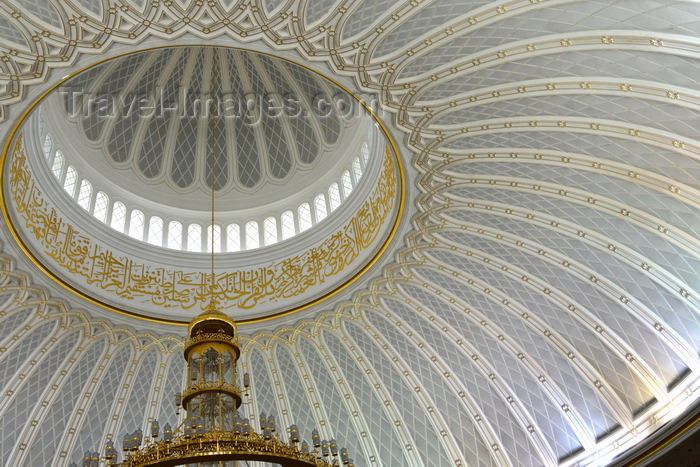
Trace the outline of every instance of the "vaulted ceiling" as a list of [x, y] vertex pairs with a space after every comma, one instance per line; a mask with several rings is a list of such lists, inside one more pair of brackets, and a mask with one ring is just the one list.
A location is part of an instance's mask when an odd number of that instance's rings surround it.
[[[699, 224], [700, 3], [664, 0], [425, 0], [397, 1], [327, 0], [167, 1], [7, 0], [0, 4], [0, 135], [8, 142], [23, 112], [62, 77], [123, 53], [171, 45], [213, 45], [254, 50], [280, 56], [332, 78], [375, 106], [377, 115], [397, 144], [407, 175], [406, 207], [397, 237], [362, 280], [305, 311], [239, 328], [244, 349], [241, 368], [252, 373], [252, 398], [243, 411], [250, 415], [273, 411], [281, 427], [296, 423], [307, 437], [314, 426], [347, 446], [358, 466], [479, 466], [604, 465], [686, 410], [697, 399], [700, 380]], [[30, 261], [3, 224], [0, 287], [0, 463], [9, 466], [64, 466], [153, 418], [176, 423], [171, 397], [183, 386], [182, 328], [116, 314], [69, 292]]]

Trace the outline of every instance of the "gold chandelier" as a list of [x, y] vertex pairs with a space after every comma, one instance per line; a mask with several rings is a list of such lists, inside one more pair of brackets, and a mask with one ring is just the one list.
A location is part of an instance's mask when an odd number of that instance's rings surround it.
[[[216, 303], [211, 301], [206, 311], [193, 319], [188, 328], [189, 339], [185, 342], [184, 355], [187, 362], [188, 385], [182, 394], [176, 395], [176, 405], [185, 409], [187, 414], [184, 422], [175, 431], [166, 423], [161, 438], [159, 423], [155, 419], [149, 428], [152, 441], [142, 444], [144, 434], [140, 429], [123, 437], [124, 460], [117, 463], [117, 452], [113, 441], [108, 441], [105, 454], [106, 465], [112, 467], [167, 467], [193, 464], [222, 467], [237, 465], [230, 461], [254, 461], [269, 462], [291, 467], [327, 467], [343, 465], [355, 467], [346, 449], [339, 449], [335, 440], [321, 440], [317, 429], [312, 432], [313, 451], [305, 441], [299, 446], [300, 439], [298, 426], [292, 425], [289, 429], [289, 442], [282, 441], [277, 433], [274, 417], [261, 414], [260, 421], [261, 429], [258, 433], [252, 428], [249, 419], [241, 417], [238, 410], [242, 402], [241, 392], [236, 383], [236, 365], [240, 352], [234, 320], [216, 308]], [[248, 373], [243, 377], [246, 393], [250, 386]], [[91, 461], [95, 454], [86, 453], [86, 460]]]
[[[123, 459], [118, 462], [118, 453], [113, 440], [107, 441], [104, 458], [108, 467], [164, 467], [190, 465], [213, 467], [226, 467], [250, 465], [247, 461], [267, 462], [289, 467], [310, 467], [355, 466], [345, 448], [339, 449], [336, 440], [322, 440], [318, 431], [313, 429], [311, 447], [306, 441], [300, 442], [300, 432], [296, 425], [289, 426], [289, 441], [281, 439], [274, 417], [261, 414], [259, 431], [255, 430], [248, 419], [241, 415], [238, 410], [242, 403], [241, 391], [237, 385], [237, 362], [240, 356], [236, 322], [218, 309], [218, 303], [214, 300], [215, 282], [214, 257], [214, 224], [215, 178], [214, 174], [215, 118], [211, 118], [211, 266], [210, 301], [205, 311], [190, 322], [188, 329], [188, 339], [184, 345], [184, 356], [187, 362], [187, 386], [182, 393], [176, 395], [177, 410], [184, 408], [186, 414], [182, 423], [174, 429], [166, 423], [161, 436], [159, 422], [155, 419], [150, 426], [150, 440], [144, 441], [143, 431], [139, 429], [124, 436], [122, 441]], [[99, 453], [86, 452], [82, 467], [98, 467]], [[212, 108], [216, 100], [216, 50], [214, 47], [212, 73]], [[242, 379], [247, 396], [250, 386], [250, 378], [247, 372]]]

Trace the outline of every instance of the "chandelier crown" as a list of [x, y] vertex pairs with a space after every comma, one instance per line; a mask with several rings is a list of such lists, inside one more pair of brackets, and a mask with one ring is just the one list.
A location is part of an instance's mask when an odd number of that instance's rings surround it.
[[203, 333], [222, 332], [235, 338], [237, 327], [235, 321], [229, 316], [218, 309], [218, 304], [215, 300], [211, 300], [207, 306], [205, 311], [196, 317], [189, 323], [188, 330], [188, 334], [190, 338], [194, 337], [197, 333]]

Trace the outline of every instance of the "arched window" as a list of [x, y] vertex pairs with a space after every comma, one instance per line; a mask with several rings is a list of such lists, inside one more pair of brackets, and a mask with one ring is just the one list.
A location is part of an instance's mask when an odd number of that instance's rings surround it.
[[362, 144], [361, 149], [361, 153], [364, 166], [366, 167], [368, 162], [369, 154], [369, 146], [367, 142], [366, 141]]
[[85, 211], [89, 210], [91, 197], [92, 193], [92, 186], [87, 179], [83, 179], [81, 182], [78, 194], [78, 203]]
[[260, 246], [259, 232], [259, 228], [258, 223], [254, 221], [251, 221], [246, 224], [245, 228], [246, 238], [246, 249], [254, 249]]
[[168, 248], [177, 249], [182, 249], [182, 240], [183, 228], [181, 223], [177, 221], [171, 221], [168, 226], [168, 230], [167, 243]]
[[347, 199], [351, 193], [353, 189], [353, 187], [351, 177], [349, 171], [348, 172], [347, 170], [342, 173], [341, 180], [343, 191], [343, 192], [345, 199]]
[[295, 235], [294, 216], [292, 211], [286, 211], [281, 215], [282, 233], [282, 238], [286, 239], [290, 238]]
[[330, 208], [331, 212], [338, 208], [340, 206], [341, 202], [340, 194], [339, 189], [337, 183], [333, 183], [329, 188], [329, 200]]
[[129, 236], [143, 241], [144, 228], [145, 224], [145, 217], [142, 211], [134, 209], [131, 213], [129, 227]]
[[277, 234], [277, 223], [275, 217], [269, 217], [263, 221], [263, 225], [264, 245], [271, 245], [277, 243], [278, 239]]
[[198, 252], [202, 251], [201, 244], [202, 237], [201, 226], [197, 224], [191, 224], [188, 226], [187, 237], [187, 250], [189, 251]]
[[312, 226], [310, 208], [308, 203], [304, 203], [300, 205], [298, 210], [299, 216], [299, 231], [302, 232], [306, 230]]
[[54, 159], [52, 165], [52, 169], [51, 169], [54, 175], [57, 179], [60, 179], [61, 173], [63, 168], [64, 160], [64, 159], [61, 152], [60, 151], [56, 151]]
[[115, 202], [113, 208], [112, 213], [112, 217], [111, 221], [110, 226], [116, 230], [123, 232], [125, 227], [126, 212], [126, 208], [124, 204], [120, 202]]
[[148, 233], [148, 242], [154, 245], [162, 246], [163, 240], [163, 221], [160, 217], [156, 216], [152, 216], [149, 220]]
[[321, 193], [315, 197], [314, 202], [314, 207], [316, 219], [317, 223], [321, 221], [327, 217], [327, 213], [326, 200], [325, 195]]
[[221, 230], [220, 226], [215, 224], [213, 230], [212, 234], [212, 227], [210, 224], [207, 228], [207, 251], [210, 252], [212, 251], [212, 237], [213, 239], [213, 244], [214, 252], [217, 253], [221, 251]]
[[231, 224], [227, 226], [227, 251], [231, 252], [235, 252], [240, 251], [241, 245], [240, 228], [238, 224]]
[[107, 209], [109, 201], [108, 196], [103, 192], [99, 191], [96, 195], [94, 208], [93, 211], [93, 216], [100, 221], [106, 223], [107, 217]]
[[359, 158], [356, 157], [353, 161], [352, 167], [354, 178], [355, 184], [356, 186], [362, 176], [362, 170]]
[[66, 175], [64, 182], [64, 188], [68, 194], [72, 197], [74, 197], [77, 180], [77, 172], [73, 166], [69, 166], [67, 170]]
[[50, 158], [52, 146], [52, 139], [50, 135], [51, 134], [46, 134], [45, 139], [43, 145], [43, 151], [46, 159]]

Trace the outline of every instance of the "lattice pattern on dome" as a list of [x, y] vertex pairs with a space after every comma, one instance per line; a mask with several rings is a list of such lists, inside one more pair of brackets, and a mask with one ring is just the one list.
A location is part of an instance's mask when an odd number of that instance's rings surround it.
[[[228, 154], [230, 150], [228, 146], [233, 146], [233, 143], [228, 140], [226, 133], [226, 125], [224, 121], [215, 121], [216, 140], [214, 142], [214, 187], [217, 191], [225, 186], [229, 178], [229, 161]], [[211, 139], [209, 139], [207, 146], [209, 156], [206, 163], [206, 170], [205, 174], [208, 178], [206, 184], [211, 187]]]
[[[270, 114], [270, 112], [262, 108], [257, 110], [260, 112], [260, 125], [256, 126], [263, 134], [262, 142], [266, 146], [261, 152], [267, 155], [267, 166], [272, 176], [277, 179], [282, 179], [288, 174], [291, 168], [291, 157], [289, 153], [289, 147], [286, 136], [284, 133], [279, 119]], [[268, 96], [272, 92], [280, 92], [276, 89], [267, 89], [261, 78], [261, 71], [265, 69], [259, 65], [259, 61], [250, 55], [244, 55], [243, 57], [246, 68], [249, 72], [247, 77], [251, 87], [251, 92], [253, 96]]]
[[180, 352], [174, 351], [168, 360], [168, 365], [167, 376], [162, 383], [161, 387], [163, 387], [160, 404], [160, 409], [157, 418], [163, 427], [167, 423], [174, 427], [178, 425], [178, 417], [176, 416], [175, 395], [182, 392], [183, 387], [185, 387], [186, 363]]
[[30, 0], [17, 0], [16, 3], [22, 8], [33, 16], [37, 18], [42, 22], [55, 28], [61, 30], [64, 26], [63, 20], [50, 2], [37, 2]]
[[[95, 143], [104, 138], [103, 148], [115, 162], [131, 167], [147, 179], [168, 178], [175, 187], [186, 188], [195, 184], [203, 188], [210, 185], [210, 125], [204, 123], [211, 91], [213, 49], [192, 47], [185, 49], [163, 49], [122, 57], [104, 65], [91, 68], [72, 79], [70, 87], [65, 87], [64, 105], [71, 119], [79, 121], [87, 140]], [[222, 117], [216, 127], [216, 188], [220, 189], [228, 184], [232, 169], [238, 174], [235, 184], [244, 189], [263, 186], [266, 182], [284, 179], [298, 170], [304, 170], [325, 151], [320, 143], [321, 133], [328, 144], [334, 144], [340, 136], [341, 126], [335, 111], [322, 118], [314, 100], [322, 95], [329, 103], [334, 93], [310, 73], [293, 64], [269, 57], [241, 51], [217, 48], [216, 86]], [[276, 101], [265, 102], [271, 96], [275, 96]], [[247, 100], [254, 99], [252, 110]], [[304, 83], [294, 83], [300, 76]], [[282, 113], [274, 108], [287, 108]], [[234, 136], [226, 145], [227, 137]]]
[[[640, 407], [644, 407], [651, 397], [650, 391], [645, 385], [623, 361], [623, 356], [615, 355], [604, 350], [606, 344], [590, 330], [578, 325], [575, 319], [568, 314], [552, 308], [538, 299], [538, 303], [534, 302], [534, 297], [528, 300], [523, 292], [517, 295], [512, 295], [513, 300], [530, 311], [533, 316], [540, 317], [551, 326], [552, 331], [567, 334], [572, 346], [580, 354], [582, 359], [597, 370], [598, 375], [604, 375], [611, 387], [626, 406], [630, 413], [634, 412]], [[498, 310], [487, 303], [484, 299], [469, 291], [457, 290], [451, 280], [444, 277], [440, 277], [454, 293], [461, 293], [466, 301], [477, 305], [491, 316], [496, 316]]]
[[253, 128], [240, 120], [236, 120], [236, 138], [238, 158], [238, 180], [244, 187], [251, 188], [257, 184], [261, 178], [261, 170], [260, 155]]
[[146, 126], [146, 132], [143, 138], [143, 145], [138, 157], [138, 166], [141, 172], [146, 178], [154, 178], [161, 173], [165, 149], [164, 127], [170, 122], [168, 118], [164, 121], [161, 119], [151, 119]]
[[[450, 341], [444, 336], [445, 332], [432, 327], [426, 319], [418, 315], [416, 311], [395, 303], [388, 302], [391, 310], [398, 314], [413, 330], [421, 335], [431, 350], [440, 355], [450, 364], [451, 372], [462, 384], [464, 388], [469, 388], [469, 396], [475, 400], [479, 413], [492, 422], [494, 434], [500, 448], [504, 449], [509, 459], [517, 459], [519, 465], [535, 466], [541, 464], [542, 461], [533, 440], [529, 438], [526, 427], [512, 407], [503, 397], [499, 389], [491, 380], [489, 369], [481, 367], [478, 362], [480, 355], [466, 351], [455, 343]], [[476, 355], [476, 360], [469, 357]]]
[[[312, 408], [313, 401], [310, 401], [311, 394], [308, 389], [309, 374], [307, 369], [302, 367], [295, 361], [286, 346], [281, 345], [277, 345], [273, 353], [276, 365], [278, 367], [283, 390], [285, 394], [285, 399], [290, 409], [288, 416], [299, 428], [301, 438], [311, 441], [311, 433], [314, 428], [321, 428], [315, 416], [317, 412]], [[332, 435], [329, 433], [323, 437]]]
[[82, 395], [83, 390], [87, 383], [88, 379], [95, 370], [97, 361], [101, 357], [106, 343], [106, 339], [101, 339], [84, 349], [77, 364], [69, 374], [55, 397], [55, 401], [44, 416], [35, 437], [35, 441], [28, 450], [26, 461], [27, 465], [52, 465], [58, 462], [53, 460], [58, 450], [62, 436], [70, 418], [73, 414], [78, 401], [78, 397]]
[[495, 466], [497, 461], [491, 454], [489, 445], [479, 432], [469, 406], [450, 388], [435, 363], [431, 364], [426, 358], [415, 351], [414, 343], [411, 342], [397, 330], [396, 326], [376, 312], [365, 311], [365, 315], [370, 323], [381, 333], [394, 348], [396, 353], [405, 359], [420, 380], [423, 387], [446, 421], [455, 439], [459, 441], [459, 445], [470, 466]]
[[28, 44], [25, 37], [22, 35], [21, 31], [14, 26], [11, 21], [4, 16], [0, 14], [0, 37], [13, 43], [23, 48], [27, 48]]
[[[194, 180], [195, 172], [195, 165], [197, 161], [197, 144], [199, 132], [207, 127], [206, 121], [188, 113], [184, 117], [178, 119], [179, 124], [176, 135], [176, 145], [173, 151], [170, 172], [172, 178], [176, 185], [183, 188], [191, 185]], [[186, 81], [189, 88], [196, 89], [201, 89], [204, 84], [204, 76], [205, 55], [203, 51], [194, 51], [193, 56], [194, 63], [189, 65], [194, 68], [189, 68], [191, 75]], [[188, 94], [185, 104], [194, 109], [198, 95], [192, 96]]]
[[[82, 106], [78, 109], [73, 107], [74, 115], [82, 119], [81, 124], [88, 140], [97, 141], [101, 139], [103, 131], [106, 125], [114, 125], [114, 119], [106, 118], [110, 115], [115, 115], [126, 111], [118, 100], [116, 105], [108, 101], [106, 106], [100, 105], [99, 109], [95, 107], [95, 103], [89, 102], [93, 92], [95, 99], [111, 99], [115, 97], [112, 93], [115, 86], [121, 87], [125, 86], [136, 71], [141, 65], [145, 57], [142, 53], [118, 59], [115, 63], [107, 65], [112, 73], [106, 76], [98, 76], [96, 72], [89, 70], [86, 74], [86, 79], [93, 78], [89, 81], [78, 81], [71, 91], [82, 92], [89, 91], [88, 96], [77, 96], [72, 92], [66, 93], [66, 98], [75, 99], [76, 103]], [[112, 129], [111, 140], [123, 141], [124, 137], [118, 138], [113, 134], [120, 129]], [[95, 90], [93, 82], [103, 80], [101, 86]], [[123, 154], [119, 155], [112, 154], [112, 159], [117, 160], [124, 158]], [[119, 146], [107, 145], [112, 150]], [[121, 124], [120, 128], [125, 126], [123, 121], [120, 117]], [[121, 93], [120, 96], [127, 97]], [[79, 85], [84, 83], [84, 87]]]
[[128, 403], [124, 404], [125, 409], [119, 420], [119, 427], [115, 432], [120, 434], [126, 432], [131, 432], [137, 427], [145, 426], [144, 419], [146, 409], [150, 404], [152, 395], [151, 390], [158, 360], [157, 350], [152, 349], [140, 358], [140, 364], [129, 386]]
[[[37, 349], [52, 332], [56, 326], [56, 322], [50, 322], [36, 327], [24, 336], [15, 347], [4, 353], [0, 367], [0, 382], [3, 388], [11, 382], [18, 371], [21, 367], [22, 363], [26, 361], [27, 356]], [[7, 329], [11, 326], [15, 319], [11, 319], [8, 323]], [[18, 312], [14, 315], [23, 320]], [[5, 322], [2, 323], [4, 328]]]
[[30, 375], [24, 379], [18, 390], [14, 392], [13, 397], [22, 402], [9, 405], [7, 409], [0, 417], [0, 421], [3, 431], [0, 440], [0, 459], [9, 459], [12, 451], [26, 421], [30, 419], [35, 409], [40, 406], [40, 398], [42, 394], [50, 385], [51, 381], [59, 375], [60, 369], [78, 340], [80, 331], [73, 331], [61, 339], [32, 370]]
[[[279, 391], [279, 387], [272, 383], [265, 357], [259, 350], [253, 348], [249, 352], [249, 359], [252, 377], [251, 382], [251, 399], [255, 401], [257, 412], [254, 417], [260, 418], [262, 413], [268, 415], [272, 414], [278, 417], [281, 413], [277, 402], [279, 398], [275, 391]], [[256, 423], [252, 419], [250, 423]]]
[[[537, 379], [539, 373], [528, 368], [524, 371], [516, 355], [495, 344], [493, 336], [485, 335], [479, 331], [476, 326], [462, 326], [460, 329], [465, 339], [469, 341], [475, 352], [490, 362], [508, 387], [509, 393], [517, 396], [525, 406], [533, 408], [529, 416], [540, 426], [545, 419], [550, 422], [544, 424], [543, 436], [555, 452], [558, 459], [565, 457], [568, 453], [575, 452], [582, 448], [582, 443], [578, 438], [574, 428], [566, 418], [560, 407], [555, 401], [563, 399], [562, 395], [552, 391], [547, 392], [543, 386]], [[433, 307], [446, 308], [444, 304], [432, 302]], [[567, 401], [571, 407], [575, 407], [572, 401]]]
[[[511, 251], [509, 254], [519, 259], [519, 263], [528, 266], [529, 270], [560, 290], [565, 290], [584, 308], [611, 327], [626, 330], [636, 353], [643, 357], [647, 364], [658, 361], [654, 366], [667, 385], [687, 370], [685, 365], [659, 336], [653, 333], [644, 325], [644, 321], [617, 302], [590, 284], [580, 281], [569, 271], [565, 272], [556, 267], [533, 256]], [[557, 246], [560, 252], [574, 251], [579, 241], [562, 236], [554, 231], [546, 233], [552, 244]], [[522, 222], [516, 233], [531, 238], [543, 238], [544, 230]], [[481, 213], [470, 213], [469, 220], [484, 225], [506, 225], [496, 219], [489, 219]], [[496, 245], [488, 245], [488, 248], [480, 247], [494, 257], [503, 256], [506, 248]], [[647, 277], [635, 275], [630, 277], [635, 283], [640, 282], [643, 287], [654, 287]], [[451, 240], [464, 241], [456, 232], [445, 232], [445, 237]], [[620, 262], [618, 276], [630, 267]], [[584, 250], [586, 246], [579, 246], [579, 251]], [[504, 234], [508, 230], [498, 230]], [[508, 229], [515, 227], [509, 225]]]
[[90, 403], [81, 422], [80, 429], [73, 444], [73, 459], [77, 460], [82, 458], [83, 453], [88, 450], [93, 451], [102, 444], [104, 432], [107, 424], [110, 419], [117, 392], [126, 374], [133, 350], [132, 345], [126, 344], [112, 350], [112, 354], [104, 374], [102, 382], [90, 399]]
[[[141, 172], [148, 178], [154, 178], [160, 174], [164, 163], [166, 146], [169, 129], [178, 124], [174, 120], [179, 118], [173, 114], [165, 114], [147, 120], [146, 130], [138, 158], [138, 165]], [[177, 70], [184, 70], [187, 65], [187, 61], [196, 59], [196, 54], [184, 53], [184, 49], [174, 51], [174, 63], [170, 64], [171, 72], [160, 93], [156, 94], [157, 104], [165, 108], [173, 108], [177, 100], [180, 90], [177, 86], [181, 77]]]
[[438, 466], [448, 466], [452, 464], [436, 428], [428, 417], [427, 412], [418, 399], [396, 365], [383, 352], [378, 343], [371, 341], [367, 331], [361, 329], [359, 325], [353, 322], [346, 322], [345, 326], [348, 334], [353, 340], [364, 355], [388, 393], [391, 400], [402, 402], [396, 406], [405, 424], [413, 428], [410, 433], [412, 440], [411, 448], [416, 450], [423, 463]]
[[[315, 384], [315, 390], [328, 417], [328, 424], [330, 432], [335, 434], [337, 440], [343, 440], [348, 451], [352, 452], [356, 465], [367, 465], [367, 457], [374, 453], [365, 453], [359, 439], [358, 430], [351, 417], [351, 412], [343, 401], [343, 395], [339, 390], [332, 375], [324, 364], [323, 359], [314, 345], [310, 340], [299, 340], [298, 346], [300, 353], [308, 368], [309, 375], [314, 376], [312, 380]], [[353, 413], [355, 419], [360, 417], [360, 413]], [[359, 423], [356, 419], [355, 423]]]
[[[412, 230], [387, 255], [377, 279], [352, 290], [351, 299], [306, 321], [284, 322], [288, 330], [251, 335], [256, 342], [299, 341], [305, 359], [307, 339], [318, 339], [319, 362], [329, 369], [328, 381], [309, 372], [325, 408], [346, 405], [368, 465], [422, 465], [417, 453], [404, 448], [408, 433], [424, 427], [396, 425], [390, 408], [405, 403], [403, 399], [377, 398], [374, 375], [365, 374], [358, 350], [347, 345], [343, 321], [365, 317], [391, 348], [372, 351], [404, 358], [416, 389], [435, 401], [422, 417], [441, 417], [447, 426], [447, 438], [468, 440], [449, 453], [463, 465], [604, 465], [664, 424], [697, 400], [700, 338], [697, 271], [699, 267], [697, 227], [686, 223], [698, 214], [698, 141], [689, 131], [700, 94], [697, 62], [698, 6], [688, 2], [629, 1], [533, 2], [436, 1], [432, 2], [359, 1], [338, 12], [334, 2], [264, 0], [257, 12], [249, 2], [239, 10], [204, 2], [185, 11], [177, 3], [133, 1], [128, 10], [103, 11], [104, 20], [86, 11], [85, 29], [68, 26], [82, 3], [51, 0], [47, 10], [27, 6], [5, 34], [32, 38], [16, 56], [6, 41], [0, 119], [12, 121], [38, 88], [63, 71], [85, 65], [94, 54], [137, 49], [152, 40], [181, 39], [204, 44], [214, 39], [250, 44], [252, 48], [299, 55], [357, 89], [376, 96], [391, 132], [403, 135], [398, 144], [413, 173]], [[250, 357], [254, 381], [267, 383], [255, 397], [275, 405], [279, 395], [267, 368], [267, 353]], [[47, 311], [45, 295], [36, 288], [41, 316], [65, 317], [65, 308]], [[34, 440], [22, 421], [8, 426], [23, 433], [16, 441], [31, 446]], [[324, 135], [319, 121], [302, 129], [320, 145]], [[206, 10], [217, 12], [207, 30], [192, 18]], [[639, 209], [629, 210], [625, 186], [640, 194]], [[460, 158], [483, 162], [503, 158], [503, 165], [462, 166]], [[303, 88], [305, 75], [288, 67], [296, 87]], [[539, 109], [551, 109], [550, 122], [532, 118]], [[106, 21], [115, 32], [83, 37], [85, 30], [104, 31]], [[619, 128], [604, 122], [608, 110], [614, 111]], [[570, 430], [580, 421], [578, 452]], [[31, 290], [36, 278], [24, 277], [23, 290]], [[10, 346], [0, 357], [0, 365], [13, 355]], [[23, 305], [9, 304], [7, 310], [24, 313]], [[18, 371], [27, 372], [32, 366], [20, 359]], [[33, 328], [43, 323], [38, 314], [30, 319]], [[526, 182], [517, 175], [531, 164]], [[298, 12], [301, 20], [291, 22], [288, 11]], [[99, 87], [104, 77], [85, 80]], [[321, 26], [309, 21], [333, 17]], [[60, 33], [49, 25], [61, 20]], [[17, 394], [0, 409], [11, 408]], [[104, 382], [122, 387], [119, 379]]]
[[75, 2], [87, 11], [93, 13], [96, 18], [102, 18], [102, 4], [99, 2], [93, 2], [89, 0], [75, 0]]
[[[500, 313], [497, 320], [493, 320], [490, 325], [503, 330], [500, 335], [516, 335], [521, 336], [522, 346], [539, 357], [536, 361], [541, 362], [547, 375], [555, 384], [560, 383], [569, 401], [586, 400], [590, 416], [588, 420], [595, 435], [598, 436], [616, 426], [618, 422], [608, 414], [608, 409], [605, 402], [600, 395], [596, 395], [590, 383], [572, 368], [572, 362], [567, 360], [565, 354], [558, 349], [552, 347], [550, 343], [543, 341], [544, 337], [537, 335], [521, 320], [516, 316]], [[441, 303], [430, 291], [422, 290], [414, 285], [399, 285], [400, 290], [405, 290], [406, 295], [428, 308], [433, 315], [440, 316], [446, 324], [453, 327], [459, 336], [466, 339], [474, 333], [482, 332], [474, 328], [484, 322], [485, 316], [481, 315], [474, 316], [474, 322], [470, 323], [464, 319], [465, 311]], [[412, 314], [402, 315], [413, 323]], [[572, 407], [577, 408], [576, 403]]]
[[407, 452], [397, 434], [394, 430], [400, 429], [400, 425], [391, 421], [385, 411], [383, 402], [379, 399], [372, 386], [366, 379], [363, 371], [357, 367], [354, 356], [349, 354], [340, 342], [339, 338], [329, 331], [325, 330], [322, 333], [323, 339], [337, 363], [341, 374], [347, 385], [346, 391], [353, 392], [345, 397], [353, 397], [359, 406], [371, 433], [373, 433], [377, 449], [383, 462], [389, 465], [410, 465], [407, 457]]

